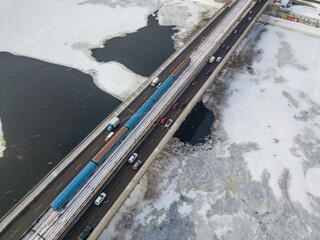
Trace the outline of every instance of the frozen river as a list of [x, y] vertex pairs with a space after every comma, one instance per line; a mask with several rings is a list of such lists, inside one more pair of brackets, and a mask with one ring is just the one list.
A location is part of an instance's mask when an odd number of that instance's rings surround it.
[[[320, 42], [318, 38], [272, 26], [257, 24], [242, 44], [241, 50], [221, 73], [213, 87], [209, 89], [203, 98], [205, 105], [215, 113], [216, 119], [212, 127], [211, 134], [204, 143], [193, 145], [183, 143], [174, 138], [159, 156], [123, 207], [113, 220], [100, 239], [320, 239], [320, 192], [317, 185], [320, 179], [320, 91], [320, 58]], [[313, 50], [308, 46], [316, 46]]]

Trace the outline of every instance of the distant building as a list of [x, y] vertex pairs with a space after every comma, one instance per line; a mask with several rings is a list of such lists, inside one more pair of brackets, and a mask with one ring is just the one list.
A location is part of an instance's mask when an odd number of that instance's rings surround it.
[[291, 1], [289, 0], [282, 0], [280, 6], [284, 8], [287, 8], [290, 2], [291, 4]]

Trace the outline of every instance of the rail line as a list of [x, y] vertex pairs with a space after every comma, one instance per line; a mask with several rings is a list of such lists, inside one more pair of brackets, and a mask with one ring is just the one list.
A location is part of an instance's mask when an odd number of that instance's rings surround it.
[[213, 48], [223, 37], [225, 33], [238, 19], [246, 8], [251, 2], [251, 0], [239, 0], [236, 5], [220, 23], [220, 25], [211, 32], [206, 40], [204, 40], [190, 56], [191, 60], [190, 64], [181, 75], [154, 105], [150, 111], [146, 115], [115, 150], [98, 169], [88, 181], [61, 211], [56, 211], [50, 207], [23, 237], [23, 239], [58, 239], [63, 237], [66, 231], [75, 221], [86, 207], [101, 186], [106, 182], [116, 169], [122, 162], [127, 155], [144, 136], [155, 126], [155, 122], [166, 112], [168, 108], [181, 92], [191, 81], [202, 68]]

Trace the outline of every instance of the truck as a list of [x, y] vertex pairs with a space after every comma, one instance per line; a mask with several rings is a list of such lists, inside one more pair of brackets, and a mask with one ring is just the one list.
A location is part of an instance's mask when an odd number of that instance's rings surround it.
[[119, 123], [119, 118], [115, 117], [109, 122], [109, 124], [107, 128], [108, 131], [112, 131]]
[[151, 86], [155, 87], [157, 84], [158, 86], [158, 84], [160, 80], [157, 76], [156, 79], [155, 77], [151, 83]]
[[213, 63], [215, 61], [216, 57], [215, 56], [211, 56], [209, 59], [209, 63]]

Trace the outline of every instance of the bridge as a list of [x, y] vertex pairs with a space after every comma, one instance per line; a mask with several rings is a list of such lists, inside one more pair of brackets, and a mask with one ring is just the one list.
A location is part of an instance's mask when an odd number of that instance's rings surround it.
[[[183, 59], [190, 55], [191, 63], [175, 82], [155, 104], [143, 119], [100, 167], [88, 181], [61, 211], [56, 211], [49, 206], [59, 193], [103, 145], [106, 132], [104, 131], [107, 121], [98, 126], [98, 130], [87, 138], [87, 143], [82, 145], [70, 154], [70, 163], [63, 162], [66, 166], [59, 171], [55, 168], [45, 180], [51, 179], [42, 189], [35, 189], [1, 220], [0, 230], [1, 232], [0, 239], [19, 239], [22, 235], [24, 239], [72, 239], [77, 236], [83, 227], [88, 224], [96, 228], [90, 238], [97, 237], [128, 196], [162, 148], [178, 128], [208, 87], [211, 85], [216, 75], [227, 61], [246, 34], [263, 11], [266, 6], [266, 0], [255, 2], [248, 0], [240, 0], [235, 2], [231, 2], [223, 8], [219, 12], [205, 28], [199, 31], [199, 35], [190, 41], [186, 46], [171, 57], [172, 61], [161, 66], [155, 74], [163, 81], [170, 75]], [[145, 86], [137, 98], [122, 106], [123, 110], [117, 109], [114, 115], [119, 115], [121, 127], [131, 116], [154, 92], [154, 88]], [[139, 152], [139, 159], [144, 163], [141, 169], [137, 172], [132, 171], [131, 166], [126, 163], [126, 157], [134, 151]], [[108, 203], [100, 207], [92, 205], [93, 200], [102, 190], [107, 193]], [[175, 120], [171, 128], [163, 128], [157, 124], [160, 118], [165, 115]], [[171, 106], [176, 101], [188, 103], [185, 109], [174, 111], [170, 110]], [[222, 57], [222, 61], [208, 64], [208, 58], [213, 55]], [[221, 49], [221, 43], [231, 46], [231, 50]], [[196, 78], [197, 83], [194, 87], [189, 85]], [[74, 228], [73, 225], [78, 222]]]

